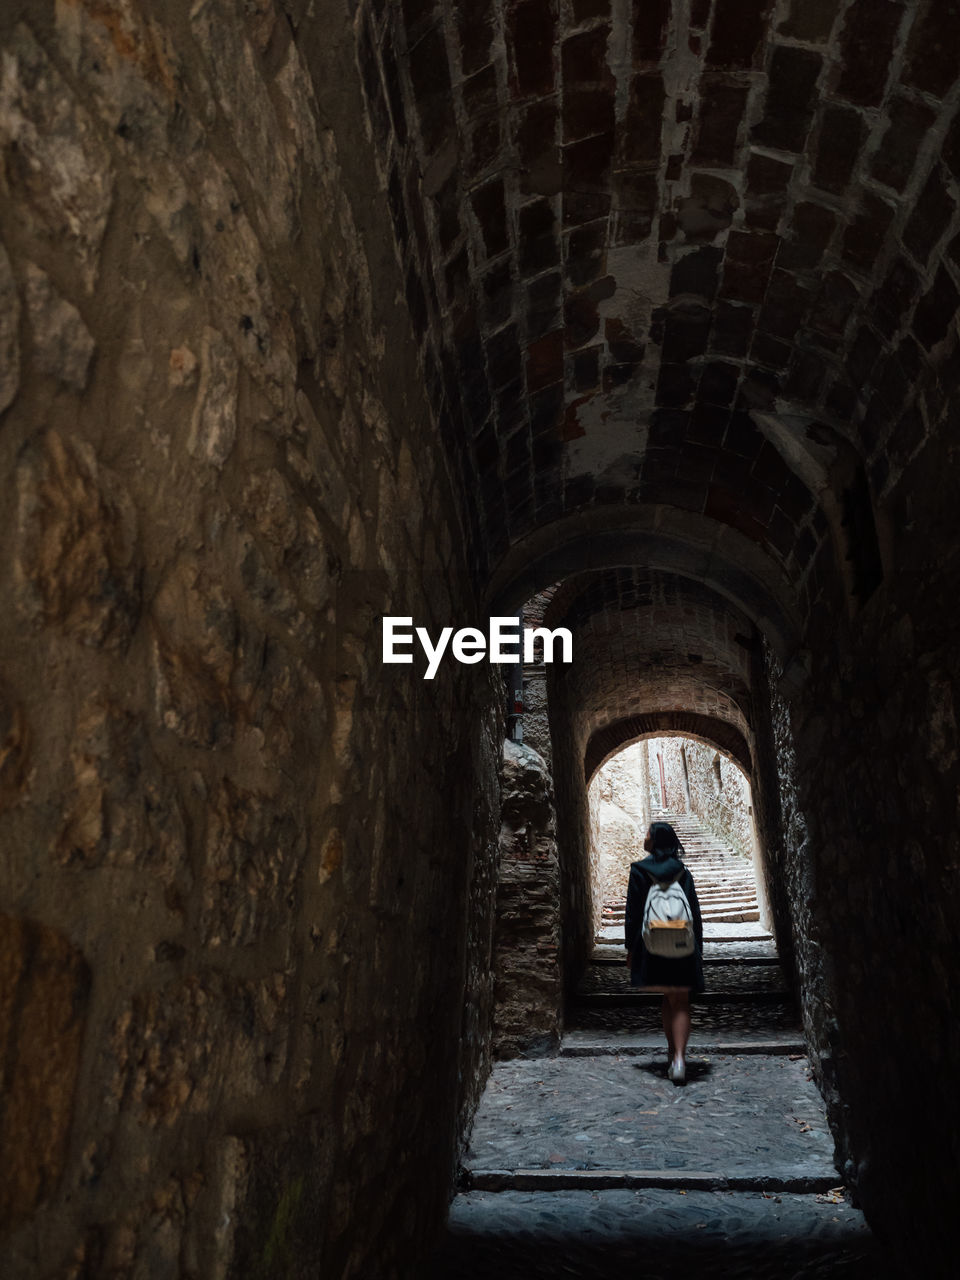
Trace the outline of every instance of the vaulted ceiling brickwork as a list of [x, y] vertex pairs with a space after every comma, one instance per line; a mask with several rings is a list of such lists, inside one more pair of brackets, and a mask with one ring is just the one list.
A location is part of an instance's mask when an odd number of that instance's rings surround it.
[[860, 460], [868, 495], [895, 485], [901, 463], [922, 445], [932, 406], [958, 394], [955, 315], [960, 297], [960, 126], [956, 125], [958, 3], [884, 0], [532, 0], [365, 0], [358, 13], [359, 58], [434, 409], [470, 507], [477, 559], [489, 569], [526, 533], [587, 508], [662, 504], [735, 529], [764, 550], [810, 605], [843, 537], [820, 496], [850, 484], [849, 456]]

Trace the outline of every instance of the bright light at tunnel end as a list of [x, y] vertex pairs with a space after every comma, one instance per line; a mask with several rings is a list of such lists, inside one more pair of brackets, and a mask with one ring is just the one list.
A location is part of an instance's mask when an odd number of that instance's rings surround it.
[[[459, 663], [471, 665], [487, 659], [490, 663], [507, 664], [536, 661], [535, 647], [538, 639], [543, 642], [543, 662], [572, 663], [572, 633], [566, 628], [523, 627], [521, 654], [521, 627], [517, 616], [493, 616], [489, 620], [487, 633], [475, 627], [467, 627], [454, 631], [453, 627], [443, 627], [435, 643], [425, 627], [413, 627], [413, 618], [409, 616], [384, 616], [382, 623], [382, 659], [384, 664], [413, 664], [414, 654], [403, 650], [412, 648], [416, 639], [428, 660], [424, 680], [433, 680], [448, 649]], [[554, 655], [557, 644], [561, 649], [559, 659]]]

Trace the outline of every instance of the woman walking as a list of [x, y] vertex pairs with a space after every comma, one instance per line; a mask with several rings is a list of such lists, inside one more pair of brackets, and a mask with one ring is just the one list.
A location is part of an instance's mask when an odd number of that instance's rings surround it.
[[704, 991], [702, 958], [703, 938], [702, 920], [692, 875], [683, 863], [683, 848], [672, 826], [664, 822], [652, 822], [643, 845], [649, 856], [631, 864], [625, 916], [625, 941], [631, 984], [644, 990], [663, 993], [662, 1021], [669, 1052], [667, 1077], [675, 1084], [684, 1084], [686, 1077], [685, 1055], [690, 1029], [690, 991]]

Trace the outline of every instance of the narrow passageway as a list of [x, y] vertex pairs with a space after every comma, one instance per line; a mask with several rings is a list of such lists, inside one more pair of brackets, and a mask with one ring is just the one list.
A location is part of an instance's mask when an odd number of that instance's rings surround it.
[[807, 1060], [803, 1037], [772, 938], [760, 925], [750, 867], [693, 818], [662, 814], [678, 826], [703, 900], [714, 903], [705, 922], [706, 992], [695, 998], [686, 1087], [668, 1081], [658, 997], [631, 989], [623, 959], [622, 904], [608, 903], [590, 963], [567, 1010], [565, 1034], [556, 1056], [500, 1062], [494, 1069], [475, 1121], [445, 1239], [423, 1275], [429, 1280], [454, 1277], [606, 1276], [623, 1264], [635, 1264], [642, 1276], [702, 1275], [720, 1277], [876, 1277], [884, 1273], [879, 1251], [861, 1215], [842, 1193], [824, 1108]]
[[[6, 0], [0, 11], [0, 831], [0, 1280], [410, 1280], [440, 1244], [431, 1277], [630, 1276], [879, 1275], [864, 1221], [907, 1279], [954, 1280], [957, 1248], [949, 1206], [960, 1205], [960, 611], [957, 500], [960, 406], [960, 24], [949, 0]], [[666, 1080], [659, 1003], [629, 988], [617, 912], [645, 827], [658, 811], [676, 814], [706, 909], [708, 990], [694, 1002], [689, 1083]], [[697, 814], [739, 851], [740, 869], [710, 888], [711, 858], [681, 826]], [[843, 1182], [865, 1216], [830, 1191]]]

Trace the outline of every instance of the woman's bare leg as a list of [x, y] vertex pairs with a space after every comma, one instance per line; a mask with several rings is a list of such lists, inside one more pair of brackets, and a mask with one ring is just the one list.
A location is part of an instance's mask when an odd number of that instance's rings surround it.
[[665, 995], [664, 1019], [665, 1023], [668, 1011], [667, 1004], [669, 1004], [670, 1028], [668, 1035], [668, 1042], [671, 1046], [671, 1060], [684, 1062], [691, 1024], [689, 993], [687, 989], [677, 989]]
[[668, 1046], [668, 1063], [673, 1062], [676, 1052], [673, 1029], [673, 1009], [668, 992], [664, 994], [662, 1000], [662, 1023]]

